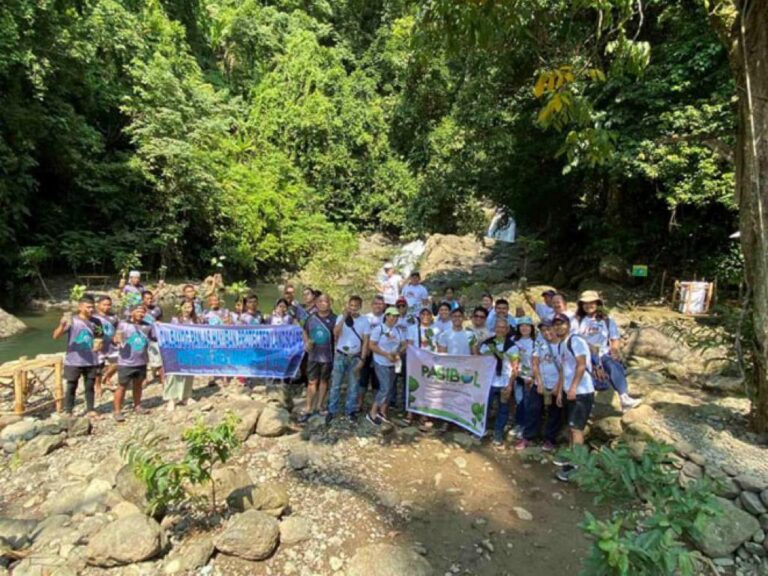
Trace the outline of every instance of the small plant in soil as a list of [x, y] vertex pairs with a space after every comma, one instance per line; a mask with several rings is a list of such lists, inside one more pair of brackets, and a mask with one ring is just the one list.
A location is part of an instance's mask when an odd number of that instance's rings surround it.
[[[209, 511], [215, 512], [217, 504], [213, 471], [216, 465], [226, 463], [240, 444], [235, 432], [239, 420], [233, 413], [227, 413], [224, 419], [215, 426], [209, 426], [201, 419], [192, 427], [186, 430], [182, 436], [186, 446], [185, 456], [180, 461], [167, 461], [161, 453], [160, 447], [167, 442], [167, 438], [157, 434], [151, 429], [127, 441], [121, 449], [121, 457], [133, 468], [134, 475], [146, 485], [147, 513], [155, 517], [162, 516], [171, 506], [178, 506], [186, 502], [196, 503], [201, 500], [210, 502]], [[190, 491], [191, 486], [208, 485], [210, 498], [197, 496]]]
[[613, 507], [612, 516], [606, 520], [600, 520], [588, 512], [581, 527], [594, 543], [581, 574], [593, 576], [692, 576], [698, 573], [704, 561], [700, 553], [689, 548], [688, 544], [696, 526], [718, 514], [719, 508], [715, 496], [716, 483], [705, 478], [693, 481], [683, 487], [679, 484], [677, 471], [671, 464], [670, 454], [673, 450], [669, 445], [650, 442], [640, 458], [634, 458], [626, 444], [620, 442], [613, 448], [605, 447], [592, 453], [580, 446], [570, 452], [570, 459], [579, 467], [572, 477], [581, 488], [597, 494], [596, 503], [608, 501]]

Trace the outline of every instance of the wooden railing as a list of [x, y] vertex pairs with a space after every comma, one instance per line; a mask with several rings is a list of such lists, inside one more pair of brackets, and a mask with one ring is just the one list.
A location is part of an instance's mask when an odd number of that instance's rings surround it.
[[0, 365], [0, 377], [13, 378], [14, 396], [14, 412], [20, 416], [26, 413], [26, 402], [29, 391], [30, 378], [28, 373], [33, 370], [48, 368], [53, 369], [53, 400], [35, 405], [30, 411], [37, 410], [55, 404], [57, 413], [61, 411], [64, 396], [62, 375], [63, 371], [63, 357], [42, 358], [30, 360], [23, 356], [19, 360], [5, 363]]

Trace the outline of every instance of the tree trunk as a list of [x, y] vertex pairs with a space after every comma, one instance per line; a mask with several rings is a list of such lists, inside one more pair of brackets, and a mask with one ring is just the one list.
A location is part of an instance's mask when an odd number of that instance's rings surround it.
[[753, 423], [758, 432], [768, 431], [768, 307], [768, 202], [768, 3], [764, 0], [736, 0], [733, 4], [736, 11], [728, 21], [719, 21], [721, 35], [727, 42], [730, 60], [736, 82], [738, 101], [738, 127], [736, 153], [736, 195], [740, 216], [741, 244], [745, 260], [746, 280], [752, 293], [752, 315], [754, 327], [754, 364], [752, 376]]

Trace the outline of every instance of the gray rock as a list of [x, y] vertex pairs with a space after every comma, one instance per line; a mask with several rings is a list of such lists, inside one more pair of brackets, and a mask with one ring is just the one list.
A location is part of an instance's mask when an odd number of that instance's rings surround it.
[[7, 338], [15, 335], [23, 331], [27, 328], [23, 322], [11, 314], [1, 309], [0, 310], [0, 338]]
[[602, 257], [599, 262], [598, 269], [599, 276], [603, 279], [613, 282], [623, 283], [629, 279], [628, 264], [620, 256], [608, 254]]
[[13, 576], [76, 576], [79, 571], [68, 565], [68, 560], [56, 554], [46, 553], [38, 553], [23, 559], [13, 567]]
[[762, 544], [758, 544], [754, 542], [747, 542], [743, 545], [746, 552], [754, 556], [764, 557], [768, 554]]
[[264, 404], [256, 401], [240, 400], [228, 407], [239, 419], [235, 432], [237, 437], [241, 442], [245, 442], [255, 431], [259, 418], [264, 408]]
[[666, 335], [657, 329], [652, 327], [644, 327], [629, 330], [626, 344], [624, 348], [625, 352], [628, 357], [638, 356], [646, 358], [656, 359], [674, 363], [683, 362], [690, 354], [686, 347], [672, 337]]
[[590, 435], [598, 440], [610, 441], [621, 436], [623, 431], [622, 424], [622, 419], [619, 417], [607, 417], [596, 421], [591, 428]]
[[458, 445], [465, 450], [469, 450], [473, 447], [478, 445], [478, 441], [474, 437], [469, 434], [465, 432], [451, 432], [449, 438], [450, 441]]
[[127, 501], [135, 505], [142, 510], [146, 510], [148, 503], [146, 496], [146, 486], [141, 480], [137, 478], [131, 466], [125, 464], [118, 472], [115, 478], [115, 488], [120, 495]]
[[309, 454], [304, 450], [299, 451], [295, 451], [289, 454], [288, 459], [288, 464], [291, 469], [296, 471], [305, 469], [309, 464]]
[[762, 478], [748, 474], [743, 474], [736, 477], [735, 481], [741, 488], [743, 490], [760, 493], [768, 488], [768, 483]]
[[730, 501], [718, 497], [721, 508], [721, 513], [714, 517], [703, 516], [696, 521], [692, 534], [694, 543], [703, 553], [712, 558], [717, 558], [730, 555], [745, 542], [751, 539], [755, 532], [761, 528], [757, 519], [748, 513], [735, 507]]
[[732, 478], [728, 477], [723, 480], [721, 480], [718, 486], [717, 493], [720, 496], [727, 499], [733, 499], [739, 496], [740, 490]]
[[766, 537], [765, 531], [763, 529], [759, 529], [753, 536], [751, 541], [756, 542], [762, 544]]
[[14, 424], [22, 420], [21, 416], [14, 414], [4, 414], [0, 416], [0, 431], [12, 424]]
[[401, 441], [405, 443], [409, 443], [415, 441], [418, 437], [420, 433], [417, 427], [411, 426], [403, 428], [398, 431], [398, 437]]
[[768, 531], [768, 514], [761, 514], [759, 518], [761, 529], [765, 530], [763, 531]]
[[271, 516], [278, 518], [283, 515], [288, 508], [289, 504], [289, 498], [286, 490], [283, 485], [272, 482], [268, 482], [258, 486], [248, 486], [237, 490], [230, 494], [227, 499], [227, 503], [231, 510], [242, 511], [253, 509], [261, 511]]
[[[223, 468], [215, 469], [212, 475], [215, 486], [217, 501], [227, 500], [229, 496], [245, 488], [253, 485], [253, 480], [245, 468], [238, 466], [230, 466]], [[199, 496], [210, 497], [210, 487], [207, 485], [196, 486], [193, 492]]]
[[38, 433], [40, 426], [38, 421], [31, 419], [25, 419], [9, 425], [4, 428], [0, 431], [0, 442], [12, 442], [17, 443], [20, 441], [28, 441], [35, 437]]
[[307, 541], [311, 538], [311, 525], [307, 520], [301, 517], [291, 516], [281, 521], [279, 526], [280, 532], [280, 541], [282, 545], [292, 545]]
[[63, 446], [65, 442], [65, 436], [61, 435], [43, 435], [37, 436], [21, 446], [18, 450], [19, 457], [24, 461], [27, 461], [47, 455]]
[[702, 455], [696, 452], [692, 452], [687, 456], [691, 461], [700, 466], [707, 466], [707, 459]]
[[760, 497], [764, 505], [768, 506], [768, 490], [764, 490], [760, 493]]
[[221, 552], [250, 560], [262, 560], [268, 558], [277, 548], [279, 536], [279, 523], [272, 517], [257, 510], [249, 510], [231, 518], [222, 532], [217, 535], [214, 541], [215, 548]]
[[214, 550], [213, 540], [212, 536], [205, 534], [194, 536], [186, 540], [178, 547], [173, 549], [167, 558], [163, 566], [163, 574], [176, 574], [192, 572], [206, 565], [213, 554]]
[[411, 548], [405, 548], [388, 544], [375, 544], [359, 548], [349, 563], [346, 572], [346, 576], [433, 576], [435, 573], [428, 561]]
[[0, 539], [4, 540], [14, 551], [23, 548], [29, 543], [38, 524], [36, 520], [17, 519], [0, 517]]
[[94, 535], [90, 540], [87, 547], [87, 558], [88, 564], [105, 568], [141, 562], [153, 558], [160, 553], [163, 541], [162, 529], [156, 521], [143, 515], [135, 514], [115, 520]]
[[82, 437], [90, 435], [92, 431], [92, 424], [89, 418], [69, 418], [66, 424], [66, 432], [69, 437]]
[[279, 436], [286, 432], [289, 428], [289, 424], [290, 416], [287, 410], [273, 405], [268, 405], [262, 412], [258, 420], [256, 427], [256, 431], [259, 436], [268, 437], [274, 437]]
[[698, 479], [702, 477], [703, 473], [702, 468], [698, 465], [693, 462], [689, 461], [683, 465], [682, 469], [682, 473], [692, 479]]
[[768, 511], [757, 493], [747, 491], [743, 491], [740, 495], [741, 501], [746, 511], [754, 515], [758, 516]]

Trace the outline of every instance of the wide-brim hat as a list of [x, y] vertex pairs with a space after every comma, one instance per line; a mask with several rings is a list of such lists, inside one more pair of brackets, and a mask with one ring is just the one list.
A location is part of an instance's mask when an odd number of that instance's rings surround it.
[[583, 292], [582, 292], [580, 296], [578, 301], [584, 303], [598, 302], [598, 303], [602, 304], [602, 300], [598, 292], [593, 290], [588, 290]]

